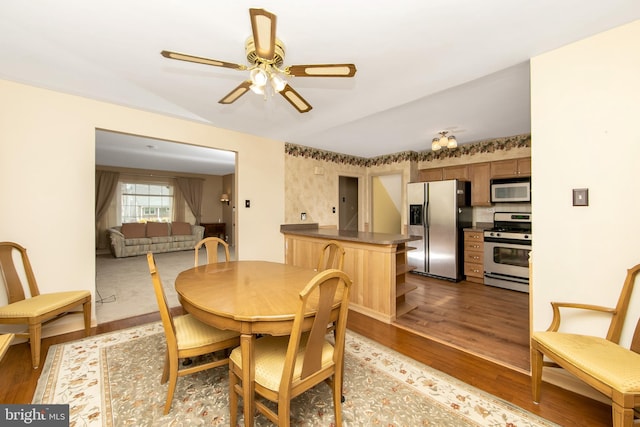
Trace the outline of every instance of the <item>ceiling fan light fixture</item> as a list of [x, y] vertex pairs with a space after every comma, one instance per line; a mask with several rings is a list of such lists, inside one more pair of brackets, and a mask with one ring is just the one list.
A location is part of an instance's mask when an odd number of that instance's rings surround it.
[[354, 64], [315, 64], [283, 66], [285, 54], [285, 47], [281, 40], [276, 38], [276, 15], [263, 9], [249, 8], [252, 34], [245, 40], [245, 53], [249, 66], [165, 50], [161, 51], [161, 55], [167, 58], [189, 62], [244, 71], [248, 71], [249, 77], [219, 101], [220, 104], [230, 104], [234, 102], [250, 90], [255, 93], [263, 96], [266, 101], [268, 95], [280, 94], [300, 113], [309, 112], [313, 107], [288, 84], [287, 77], [353, 77], [357, 71]]
[[254, 68], [250, 73], [250, 78], [253, 84], [259, 86], [265, 86], [269, 78], [269, 77], [266, 71], [261, 68]]
[[438, 137], [434, 138], [433, 137], [432, 143], [432, 147], [431, 147], [433, 151], [437, 151], [441, 149], [442, 148], [439, 142], [440, 140], [440, 138], [436, 138]]
[[448, 139], [447, 148], [451, 149], [457, 147], [457, 141], [455, 137], [456, 136], [449, 136]]
[[276, 92], [280, 92], [286, 87], [287, 83], [287, 81], [274, 72], [271, 76], [270, 82], [272, 87]]

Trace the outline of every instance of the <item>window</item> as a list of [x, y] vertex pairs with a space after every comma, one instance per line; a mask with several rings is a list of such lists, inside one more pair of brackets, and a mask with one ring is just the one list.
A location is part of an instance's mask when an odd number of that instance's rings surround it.
[[120, 186], [121, 202], [120, 217], [122, 223], [155, 221], [160, 222], [169, 222], [172, 220], [173, 202], [173, 189], [172, 185], [160, 184], [128, 183], [122, 182]]

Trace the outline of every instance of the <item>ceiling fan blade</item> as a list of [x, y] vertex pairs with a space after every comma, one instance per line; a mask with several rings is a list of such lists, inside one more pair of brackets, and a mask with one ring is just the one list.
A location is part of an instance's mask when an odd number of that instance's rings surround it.
[[243, 95], [248, 92], [252, 83], [250, 80], [246, 80], [239, 85], [235, 88], [219, 101], [219, 103], [224, 104], [230, 104], [234, 102]]
[[313, 107], [303, 98], [290, 86], [287, 84], [283, 90], [279, 92], [284, 98], [294, 106], [300, 113], [305, 113], [311, 110]]
[[248, 68], [244, 65], [238, 64], [221, 61], [213, 59], [195, 56], [181, 53], [163, 50], [161, 53], [165, 58], [180, 60], [190, 62], [199, 63], [203, 64], [228, 68], [240, 70], [245, 70]]
[[263, 9], [258, 9], [250, 8], [250, 13], [251, 23], [254, 42], [257, 56], [264, 60], [270, 61], [274, 59], [276, 39], [276, 15], [269, 12]]
[[292, 76], [305, 77], [353, 77], [357, 71], [354, 64], [314, 64], [312, 65], [294, 65], [286, 67], [285, 73]]

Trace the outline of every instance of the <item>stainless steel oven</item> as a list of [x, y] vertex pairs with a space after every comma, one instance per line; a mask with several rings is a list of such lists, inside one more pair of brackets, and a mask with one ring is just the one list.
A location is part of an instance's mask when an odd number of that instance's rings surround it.
[[484, 232], [484, 284], [523, 292], [529, 292], [529, 253], [531, 249], [531, 213], [518, 213], [500, 212], [494, 214], [494, 228]]

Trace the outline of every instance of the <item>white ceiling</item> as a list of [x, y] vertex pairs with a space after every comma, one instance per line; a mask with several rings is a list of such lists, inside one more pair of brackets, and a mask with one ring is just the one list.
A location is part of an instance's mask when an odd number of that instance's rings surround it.
[[[0, 78], [205, 123], [233, 130], [340, 153], [369, 157], [409, 150], [422, 151], [429, 148], [431, 139], [441, 130], [451, 130], [461, 144], [530, 132], [529, 58], [614, 27], [640, 18], [640, 0], [398, 0], [394, 1], [352, 0], [348, 2], [321, 0], [278, 1], [144, 0], [1, 0], [0, 5]], [[277, 15], [277, 36], [286, 46], [285, 64], [355, 63], [358, 70], [355, 78], [291, 78], [289, 82], [314, 108], [301, 115], [279, 96], [265, 100], [249, 92], [230, 106], [216, 102], [247, 77], [247, 72], [165, 59], [159, 52], [166, 49], [246, 65], [244, 43], [251, 32], [248, 8], [262, 7]], [[115, 151], [98, 147], [98, 163], [107, 154], [116, 159]], [[98, 144], [116, 144], [112, 138]], [[165, 144], [158, 144], [157, 158]], [[149, 141], [138, 142], [145, 148]]]

